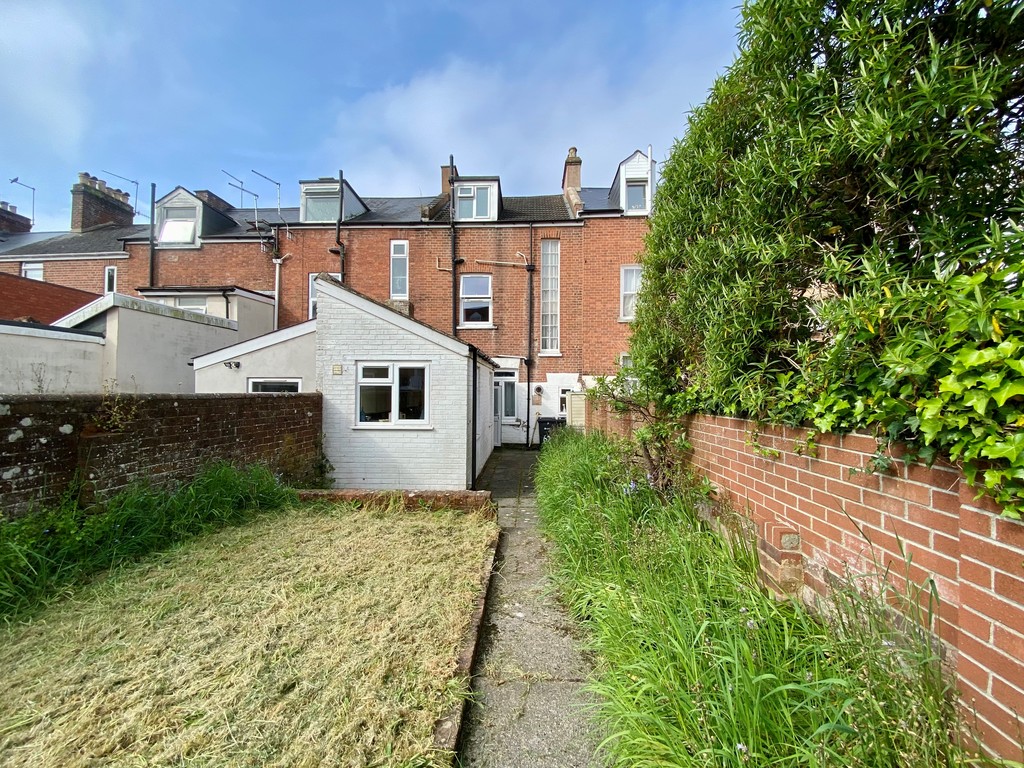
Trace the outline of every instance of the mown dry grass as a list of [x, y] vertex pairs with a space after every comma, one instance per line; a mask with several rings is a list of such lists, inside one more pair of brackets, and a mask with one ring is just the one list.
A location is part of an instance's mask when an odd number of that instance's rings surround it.
[[25, 623], [0, 630], [0, 766], [302, 766], [433, 765], [446, 757], [431, 752], [433, 723], [466, 693], [463, 681], [452, 681], [457, 651], [480, 588], [484, 553], [497, 528], [481, 517], [452, 512], [415, 512], [318, 504], [209, 536], [109, 576]]

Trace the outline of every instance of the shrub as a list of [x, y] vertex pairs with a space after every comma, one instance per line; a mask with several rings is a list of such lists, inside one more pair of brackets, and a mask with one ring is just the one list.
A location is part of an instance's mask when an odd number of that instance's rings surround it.
[[634, 371], [651, 399], [669, 413], [712, 412], [792, 424], [813, 420], [819, 429], [872, 428], [885, 440], [905, 441], [927, 461], [940, 454], [965, 463], [1016, 517], [1024, 506], [1024, 372], [1024, 306], [1020, 276], [1024, 267], [1024, 181], [1022, 123], [1024, 116], [1024, 5], [1018, 0], [953, 2], [930, 0], [755, 0], [744, 7], [739, 57], [692, 116], [663, 170], [644, 261], [644, 278], [632, 345]]

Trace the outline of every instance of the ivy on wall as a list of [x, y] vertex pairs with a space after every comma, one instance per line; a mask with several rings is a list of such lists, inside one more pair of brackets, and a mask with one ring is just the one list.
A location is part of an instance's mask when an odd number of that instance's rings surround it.
[[744, 7], [738, 58], [690, 118], [686, 136], [677, 143], [665, 165], [651, 223], [633, 339], [633, 377], [663, 412], [735, 414], [775, 423], [813, 423], [821, 432], [871, 428], [885, 441], [903, 441], [923, 459], [947, 456], [998, 498], [1012, 517], [1024, 511], [1024, 141], [1024, 0], [753, 0]]

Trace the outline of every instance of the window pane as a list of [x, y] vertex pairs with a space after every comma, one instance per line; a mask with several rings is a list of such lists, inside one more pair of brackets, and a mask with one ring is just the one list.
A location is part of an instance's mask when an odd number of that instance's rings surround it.
[[364, 385], [359, 385], [359, 422], [364, 423], [380, 422], [390, 420], [391, 401], [392, 389], [390, 385]]
[[205, 314], [207, 311], [207, 301], [205, 297], [180, 297], [176, 299], [175, 303], [178, 308], [187, 309], [191, 311], [197, 312]]
[[306, 196], [305, 221], [336, 221], [339, 213], [339, 199], [337, 195], [331, 196]]
[[635, 293], [639, 290], [639, 286], [641, 271], [640, 267], [627, 267], [623, 272], [623, 291], [627, 293]]
[[507, 382], [503, 382], [504, 390], [504, 417], [509, 418], [515, 418], [516, 414], [516, 404], [515, 400], [516, 388], [515, 382]]
[[425, 416], [425, 369], [421, 367], [399, 369], [399, 420], [423, 420]]
[[462, 292], [463, 296], [482, 297], [488, 297], [491, 295], [490, 284], [490, 276], [486, 275], [464, 275], [462, 278]]
[[195, 224], [195, 220], [175, 219], [169, 219], [164, 222], [158, 239], [160, 243], [190, 243], [194, 241]]
[[490, 310], [491, 304], [489, 300], [471, 299], [463, 300], [463, 322], [468, 323], [486, 323], [490, 322]]
[[483, 187], [476, 188], [476, 216], [481, 217], [487, 217], [489, 210], [489, 187]]
[[627, 318], [631, 318], [635, 316], [636, 294], [625, 294], [623, 297], [623, 304], [622, 309], [623, 317]]
[[361, 366], [361, 379], [373, 379], [390, 380], [390, 370], [389, 366]]
[[250, 382], [250, 391], [254, 393], [294, 393], [299, 392], [299, 382], [295, 381], [282, 381], [267, 380], [263, 381], [254, 381]]
[[164, 221], [175, 220], [186, 220], [195, 221], [196, 217], [196, 209], [190, 206], [188, 207], [168, 207], [164, 208]]
[[105, 270], [105, 293], [112, 293], [116, 291], [116, 267], [107, 267]]
[[627, 185], [627, 210], [642, 210], [646, 208], [646, 184], [642, 183], [638, 184], [631, 183]]
[[555, 351], [559, 350], [560, 300], [560, 244], [558, 240], [546, 239], [541, 241], [541, 351]]
[[44, 277], [44, 266], [40, 263], [27, 263], [22, 266], [21, 276], [27, 278], [40, 281], [43, 281]]
[[392, 298], [400, 297], [406, 297], [408, 294], [407, 273], [408, 265], [407, 257], [392, 257], [391, 294]]
[[457, 219], [471, 219], [474, 215], [474, 202], [473, 198], [464, 198], [460, 197], [457, 201]]

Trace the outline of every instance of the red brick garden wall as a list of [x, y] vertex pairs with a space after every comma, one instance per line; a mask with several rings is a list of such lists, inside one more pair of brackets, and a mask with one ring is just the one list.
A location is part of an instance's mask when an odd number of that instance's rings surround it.
[[322, 399], [320, 393], [277, 395], [149, 395], [131, 396], [83, 395], [61, 396], [32, 395], [0, 397], [0, 520], [24, 514], [35, 505], [53, 502], [69, 489], [77, 472], [81, 473], [86, 498], [107, 496], [140, 479], [168, 485], [189, 481], [208, 463], [219, 459], [239, 466], [261, 462], [299, 487], [315, 479], [322, 420]]
[[[877, 442], [868, 435], [819, 435], [812, 450], [805, 445], [809, 434], [804, 429], [755, 427], [754, 423], [734, 418], [694, 417], [685, 425], [692, 450], [689, 463], [716, 486], [719, 498], [754, 521], [765, 580], [784, 591], [799, 592], [807, 601], [827, 590], [830, 582], [849, 573], [869, 573], [876, 566], [890, 566], [897, 583], [904, 572], [918, 585], [932, 578], [940, 597], [938, 631], [946, 646], [948, 667], [954, 671], [967, 717], [990, 750], [1005, 758], [1021, 760], [1024, 707], [1024, 525], [999, 516], [997, 507], [967, 484], [959, 470], [949, 465], [926, 466], [896, 460], [886, 472], [871, 472], [870, 465]], [[627, 434], [633, 428], [629, 416], [610, 415], [605, 407], [591, 407], [586, 426], [612, 434]]]

